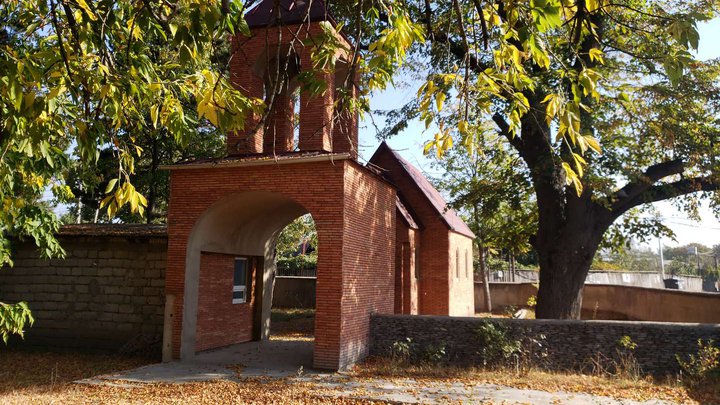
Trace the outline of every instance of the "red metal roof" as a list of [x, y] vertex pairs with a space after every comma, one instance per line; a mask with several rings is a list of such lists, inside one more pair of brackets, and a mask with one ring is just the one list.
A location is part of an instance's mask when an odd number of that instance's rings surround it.
[[[334, 18], [328, 14], [325, 4], [323, 0], [278, 0], [280, 25], [288, 25], [312, 22], [329, 21], [335, 26]], [[250, 28], [257, 28], [277, 25], [277, 10], [275, 10], [275, 0], [263, 0], [245, 15], [246, 20]]]
[[473, 238], [476, 236], [454, 210], [448, 207], [446, 202], [442, 196], [420, 171], [388, 146], [385, 142], [382, 142], [375, 154], [369, 161], [373, 164], [373, 158], [379, 153], [386, 152], [396, 160], [417, 188], [426, 198], [432, 207], [440, 216], [450, 229], [460, 234]]

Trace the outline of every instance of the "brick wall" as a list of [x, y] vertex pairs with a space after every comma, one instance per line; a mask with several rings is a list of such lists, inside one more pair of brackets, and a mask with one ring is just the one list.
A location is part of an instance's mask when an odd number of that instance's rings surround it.
[[396, 223], [395, 271], [395, 300], [394, 313], [414, 314], [418, 314], [418, 281], [415, 268], [416, 264], [418, 233], [417, 229], [412, 229], [402, 220], [398, 213]]
[[449, 232], [449, 239], [450, 278], [449, 283], [449, 308], [448, 315], [453, 316], [471, 316], [475, 313], [472, 252], [472, 239], [454, 232]]
[[[571, 321], [549, 320], [495, 319], [491, 321], [506, 325], [514, 336], [530, 336], [538, 339], [544, 334], [543, 345], [548, 349], [548, 356], [543, 364], [547, 368], [561, 370], [582, 370], [589, 366], [589, 359], [601, 353], [611, 359], [617, 356], [618, 341], [624, 336], [629, 336], [637, 345], [634, 354], [645, 373], [662, 375], [678, 373], [679, 368], [675, 355], [685, 356], [696, 352], [698, 338], [720, 340], [720, 324], [689, 324], [611, 321]], [[446, 344], [447, 361], [460, 365], [482, 365], [479, 354], [482, 348], [478, 344], [477, 328], [486, 320], [479, 318], [465, 318], [432, 316], [374, 315], [371, 321], [372, 344], [371, 355], [387, 355], [393, 343], [411, 339], [412, 345], [420, 350], [427, 347], [436, 347], [440, 344]]]
[[256, 266], [253, 259], [249, 259], [248, 278], [254, 282], [248, 285], [246, 292], [249, 296], [249, 300], [242, 304], [232, 304], [232, 293], [235, 256], [231, 255], [203, 252], [201, 256], [199, 284], [197, 336], [196, 351], [201, 351], [249, 341], [253, 339], [253, 317], [255, 309], [256, 295], [253, 288], [255, 277]]
[[65, 259], [40, 259], [32, 243], [18, 243], [14, 257], [15, 267], [0, 269], [0, 301], [8, 302], [27, 301], [35, 318], [35, 324], [27, 330], [25, 340], [27, 344], [47, 345], [130, 352], [140, 350], [152, 350], [159, 354], [163, 324], [164, 298], [164, 281], [167, 241], [163, 228], [160, 234], [123, 236], [103, 235], [59, 235], [59, 241], [68, 254]]
[[199, 218], [213, 205], [244, 192], [260, 191], [279, 195], [291, 200], [305, 208], [315, 220], [318, 237], [318, 250], [314, 360], [315, 366], [323, 368], [343, 368], [367, 352], [370, 311], [384, 312], [387, 305], [392, 313], [394, 250], [394, 189], [352, 160], [318, 161], [238, 167], [188, 168], [172, 172], [168, 236], [167, 293], [176, 296], [173, 348], [175, 356], [179, 356], [181, 349], [183, 303], [185, 288], [185, 268], [189, 237]]
[[416, 269], [419, 273], [418, 288], [419, 314], [448, 315], [450, 310], [449, 279], [449, 230], [437, 212], [430, 204], [427, 199], [406, 174], [398, 162], [387, 153], [380, 155], [376, 154], [373, 158], [373, 163], [381, 168], [386, 176], [395, 184], [405, 200], [413, 215], [419, 220], [421, 228], [418, 239]]
[[[393, 188], [375, 176], [368, 175], [363, 168], [348, 163], [345, 173], [344, 200], [345, 213], [342, 256], [343, 268], [342, 315], [342, 346], [340, 363], [344, 365], [354, 364], [369, 353], [369, 319], [371, 313], [393, 314], [394, 301], [395, 243], [395, 192]], [[320, 244], [319, 251], [324, 248]]]

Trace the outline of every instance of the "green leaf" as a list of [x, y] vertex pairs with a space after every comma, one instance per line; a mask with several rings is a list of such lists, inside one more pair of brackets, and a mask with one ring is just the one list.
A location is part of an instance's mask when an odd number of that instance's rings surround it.
[[117, 184], [118, 183], [118, 179], [116, 178], [112, 178], [108, 183], [105, 189], [105, 194], [110, 194]]

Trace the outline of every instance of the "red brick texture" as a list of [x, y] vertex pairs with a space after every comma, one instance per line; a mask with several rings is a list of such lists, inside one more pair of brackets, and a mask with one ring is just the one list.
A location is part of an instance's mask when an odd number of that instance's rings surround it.
[[[296, 56], [300, 63], [299, 71], [306, 71], [312, 67], [311, 57], [312, 43], [318, 41], [323, 32], [318, 23], [252, 29], [252, 37], [237, 36], [233, 38], [233, 51], [230, 62], [231, 78], [234, 85], [248, 95], [268, 101], [264, 90], [269, 77], [275, 74], [275, 69], [269, 68], [277, 65], [277, 54], [283, 59], [289, 55], [293, 61]], [[300, 94], [299, 125], [299, 149], [309, 151], [332, 151], [338, 153], [348, 152], [357, 157], [357, 114], [340, 110], [336, 104], [336, 86], [349, 87], [348, 91], [354, 98], [356, 91], [353, 80], [345, 81], [349, 71], [340, 63], [340, 68], [334, 73], [329, 71], [317, 73], [317, 80], [327, 83], [328, 88], [319, 95], [310, 95], [307, 91]], [[293, 79], [295, 72], [290, 72], [290, 82], [281, 94], [277, 94], [264, 125], [259, 125], [262, 116], [247, 117], [244, 130], [228, 135], [228, 155], [274, 152], [279, 153], [292, 150], [293, 128], [294, 104], [290, 95], [301, 83]], [[281, 62], [280, 66], [283, 70], [287, 63]], [[347, 58], [341, 52], [338, 59]], [[343, 37], [338, 35], [342, 42], [347, 43]]]
[[366, 169], [356, 164], [347, 164], [345, 172], [344, 203], [345, 210], [344, 221], [342, 259], [343, 277], [342, 300], [342, 331], [341, 364], [352, 364], [369, 354], [369, 318], [371, 313], [393, 314], [394, 274], [395, 190], [385, 182], [378, 183], [377, 177], [368, 175]]
[[396, 220], [395, 279], [395, 304], [394, 309], [396, 314], [418, 314], [418, 285], [415, 271], [417, 250], [418, 236], [417, 230], [409, 228], [407, 224], [398, 215]]
[[[253, 317], [256, 301], [252, 286], [248, 284], [249, 301], [243, 304], [232, 304], [233, 273], [236, 255], [231, 255], [203, 252], [201, 256], [199, 284], [197, 336], [195, 351], [201, 351], [253, 340]], [[251, 265], [249, 279], [255, 281], [256, 266]]]
[[474, 314], [474, 285], [472, 263], [472, 239], [460, 234], [453, 232], [449, 232], [449, 249], [448, 256], [450, 260], [449, 307], [449, 315], [470, 316]]
[[472, 242], [472, 239], [451, 231], [435, 208], [428, 202], [427, 198], [409, 177], [396, 159], [389, 153], [376, 153], [373, 157], [372, 161], [396, 187], [405, 204], [419, 221], [420, 228], [417, 240], [415, 270], [418, 274], [418, 314], [470, 316], [474, 314], [473, 303], [474, 301], [472, 276], [455, 279], [455, 247], [463, 249]]
[[[367, 353], [369, 318], [370, 312], [393, 313], [394, 229], [394, 210], [395, 192], [392, 187], [354, 161], [346, 160], [317, 162], [298, 162], [290, 164], [237, 167], [219, 167], [175, 170], [171, 172], [170, 204], [168, 218], [168, 249], [166, 293], [176, 295], [175, 320], [173, 330], [173, 350], [176, 356], [180, 353], [186, 256], [189, 236], [199, 217], [213, 204], [231, 195], [248, 191], [262, 191], [276, 193], [292, 200], [303, 206], [314, 218], [318, 235], [318, 248], [314, 365], [319, 368], [340, 369], [352, 364]], [[206, 347], [207, 343], [199, 341], [196, 347]]]

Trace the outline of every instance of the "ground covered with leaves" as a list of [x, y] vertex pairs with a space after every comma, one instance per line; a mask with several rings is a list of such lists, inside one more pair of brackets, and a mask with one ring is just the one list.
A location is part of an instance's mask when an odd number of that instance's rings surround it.
[[[374, 403], [359, 389], [348, 395], [339, 395], [338, 391], [307, 381], [288, 379], [263, 379], [239, 377], [237, 381], [220, 381], [179, 384], [146, 384], [119, 382], [104, 386], [74, 384], [73, 381], [129, 369], [156, 362], [155, 358], [85, 353], [71, 351], [0, 348], [0, 404], [46, 404], [50, 403], [95, 404], [99, 403], [132, 404], [148, 403], [157, 404], [214, 404], [218, 403], [239, 404], [267, 403], [272, 404], [345, 404]], [[565, 373], [552, 373], [539, 370], [531, 370], [520, 373], [508, 369], [490, 370], [407, 364], [387, 358], [372, 358], [345, 376], [349, 382], [371, 385], [380, 380], [395, 382], [402, 387], [409, 378], [418, 381], [420, 386], [441, 386], [448, 383], [460, 383], [468, 386], [486, 384], [549, 392], [585, 393], [593, 395], [640, 401], [658, 399], [684, 404], [720, 404], [720, 380], [691, 387], [676, 379], [625, 378], [607, 374], [589, 375]], [[272, 310], [273, 339], [312, 339], [314, 310]]]
[[676, 379], [625, 378], [608, 375], [591, 375], [531, 370], [520, 373], [505, 369], [489, 370], [470, 368], [443, 367], [402, 364], [386, 358], [372, 358], [355, 368], [354, 375], [358, 378], [372, 378], [401, 379], [412, 378], [416, 380], [432, 382], [445, 381], [462, 382], [468, 384], [484, 383], [517, 388], [553, 392], [583, 393], [620, 399], [643, 401], [658, 399], [684, 404], [720, 404], [720, 380], [693, 387], [687, 385]]
[[[95, 386], [72, 384], [74, 380], [139, 366], [151, 360], [144, 358], [81, 353], [17, 350], [3, 349], [0, 353], [0, 403], [6, 404], [75, 403], [79, 404], [102, 403], [118, 403], [129, 404], [142, 403], [165, 404], [197, 403], [202, 404], [221, 403], [344, 404], [371, 403], [368, 399], [353, 397], [339, 397], [329, 390], [308, 382], [280, 379], [251, 379], [181, 384], [150, 384], [120, 383], [109, 386]], [[685, 404], [720, 404], [720, 384], [708, 385], [692, 389], [674, 381], [633, 380], [609, 377], [530, 371], [521, 375], [505, 370], [496, 371], [403, 365], [384, 359], [371, 359], [358, 367], [348, 376], [350, 381], [369, 382], [378, 378], [401, 381], [408, 378], [431, 384], [447, 382], [458, 382], [470, 385], [483, 383], [553, 392], [560, 391], [589, 394], [641, 401], [659, 399]]]

